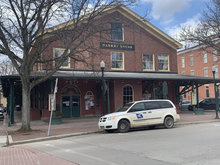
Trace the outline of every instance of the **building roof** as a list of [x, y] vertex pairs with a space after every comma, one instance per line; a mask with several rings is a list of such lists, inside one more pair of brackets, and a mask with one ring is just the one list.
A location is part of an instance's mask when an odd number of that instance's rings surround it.
[[[115, 3], [107, 8], [102, 12], [100, 14], [96, 19], [106, 15], [106, 13], [109, 14], [114, 12], [117, 11], [129, 19], [137, 24], [143, 28], [151, 34], [168, 45], [176, 50], [182, 48], [182, 44], [177, 41], [159, 29], [150, 23], [140, 16], [130, 9], [124, 5], [120, 3]], [[73, 19], [72, 21], [66, 22], [45, 30], [45, 32], [48, 31], [61, 29], [65, 27], [66, 26], [71, 26], [75, 22]], [[83, 21], [88, 18], [90, 14], [86, 15], [85, 16], [82, 20]], [[99, 12], [99, 11], [100, 10], [96, 11]]]
[[[157, 81], [175, 81], [181, 86], [187, 85], [192, 85], [193, 81], [195, 84], [197, 83], [201, 85], [205, 84], [214, 83], [214, 79], [211, 77], [206, 77], [189, 75], [185, 75], [174, 73], [159, 73], [135, 72], [111, 71], [108, 71], [104, 72], [104, 78], [106, 79], [110, 79], [114, 80], [119, 79], [123, 80], [127, 79], [132, 80], [153, 81], [153, 80]], [[102, 75], [102, 71], [77, 71], [63, 70], [59, 70], [50, 78], [71, 79], [101, 79]], [[46, 72], [46, 70], [43, 70], [39, 71], [35, 71], [31, 73], [31, 78], [39, 78], [44, 76]], [[11, 78], [20, 79], [19, 75], [17, 74], [13, 74], [15, 75], [11, 75], [1, 76], [1, 79]], [[220, 79], [216, 79], [216, 82], [220, 82]]]

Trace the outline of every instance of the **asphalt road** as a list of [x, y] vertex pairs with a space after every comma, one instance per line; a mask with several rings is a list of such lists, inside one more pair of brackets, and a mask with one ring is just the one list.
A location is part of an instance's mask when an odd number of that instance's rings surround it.
[[67, 160], [82, 165], [125, 165], [142, 165], [144, 164], [153, 165], [215, 165], [220, 164], [220, 145], [219, 141], [220, 137], [220, 123], [214, 123], [187, 125], [179, 125], [172, 129], [166, 129], [162, 127], [151, 130], [147, 129], [143, 130], [135, 130], [125, 134], [117, 133], [111, 133], [95, 134], [79, 136], [57, 140], [27, 144], [27, 145], [36, 149]]

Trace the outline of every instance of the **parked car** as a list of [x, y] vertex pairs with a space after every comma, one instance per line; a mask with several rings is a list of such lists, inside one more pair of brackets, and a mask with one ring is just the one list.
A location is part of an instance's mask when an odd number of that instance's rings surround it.
[[[215, 98], [206, 98], [199, 101], [199, 108], [201, 108], [205, 110], [215, 110], [216, 108], [216, 103]], [[192, 111], [193, 110], [192, 105], [189, 105], [188, 108], [189, 111]], [[220, 108], [220, 98], [218, 98], [218, 103]], [[196, 107], [197, 109], [197, 104]]]
[[4, 107], [0, 107], [0, 112], [4, 113], [5, 111], [6, 113], [6, 109]]
[[153, 128], [158, 125], [163, 125], [167, 128], [171, 128], [174, 126], [174, 122], [178, 122], [180, 120], [180, 116], [177, 114], [177, 110], [174, 104], [169, 100], [144, 100], [140, 101], [137, 101], [128, 103], [123, 106], [118, 110], [113, 113], [108, 114], [100, 118], [98, 124], [99, 129], [105, 130], [105, 131], [109, 132], [113, 132], [117, 130], [121, 133], [123, 133], [128, 132], [130, 128], [140, 127], [147, 126], [150, 128]]
[[179, 108], [182, 109], [188, 109], [188, 106], [191, 105], [191, 100], [185, 100], [179, 103]]
[[5, 118], [4, 117], [4, 116], [2, 112], [0, 112], [0, 120]]

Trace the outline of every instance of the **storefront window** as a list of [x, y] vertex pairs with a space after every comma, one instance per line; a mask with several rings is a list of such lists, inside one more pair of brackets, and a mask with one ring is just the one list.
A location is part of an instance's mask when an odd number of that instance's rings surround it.
[[133, 90], [131, 86], [130, 85], [126, 85], [125, 87], [124, 85], [123, 92], [123, 105], [129, 102], [132, 102], [133, 100]]

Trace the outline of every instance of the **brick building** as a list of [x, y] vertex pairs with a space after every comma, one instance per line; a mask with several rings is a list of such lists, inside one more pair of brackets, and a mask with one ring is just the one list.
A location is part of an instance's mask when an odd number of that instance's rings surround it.
[[[217, 51], [212, 48], [207, 49], [206, 51], [202, 50], [201, 46], [199, 45], [194, 47], [179, 51], [177, 54], [178, 72], [179, 74], [201, 76], [213, 78], [213, 76], [212, 67], [215, 66], [215, 78], [219, 78], [219, 56], [217, 55]], [[200, 100], [204, 98], [213, 98], [215, 97], [214, 90], [214, 84], [206, 84], [200, 87], [199, 88], [199, 98]], [[190, 92], [183, 94], [182, 96], [183, 100], [190, 100], [191, 98]], [[219, 90], [217, 85], [218, 93], [219, 93]], [[219, 83], [216, 84], [218, 85]]]
[[[31, 94], [31, 120], [34, 120], [50, 116], [51, 103], [50, 101], [53, 96], [53, 91], [55, 83], [55, 79], [58, 78], [58, 90], [56, 94], [56, 110], [62, 112], [64, 118], [78, 117], [82, 116], [103, 115], [103, 105], [105, 108], [105, 113], [113, 112], [122, 105], [127, 102], [145, 99], [162, 99], [166, 98], [170, 100], [179, 108], [179, 98], [182, 93], [179, 90], [179, 86], [195, 84], [213, 83], [213, 79], [208, 77], [199, 77], [177, 74], [177, 50], [183, 46], [148, 22], [143, 20], [141, 17], [123, 5], [115, 6], [108, 10], [108, 14], [106, 14], [96, 20], [98, 22], [105, 20], [110, 20], [107, 26], [112, 27], [111, 33], [108, 35], [106, 40], [99, 38], [91, 38], [97, 50], [105, 55], [95, 56], [89, 59], [94, 67], [93, 71], [83, 64], [74, 60], [69, 58], [64, 62], [62, 67], [48, 80], [34, 87]], [[21, 98], [18, 91], [14, 92], [14, 90], [19, 90], [20, 83], [18, 75], [1, 76], [5, 97], [7, 97], [10, 107], [14, 107], [13, 102], [13, 97], [17, 99]], [[42, 58], [49, 56], [57, 56], [65, 49], [65, 45], [61, 40], [52, 43], [42, 54]], [[36, 64], [32, 73], [32, 80], [43, 76], [48, 66], [44, 65]], [[105, 63], [105, 69], [104, 76], [107, 88], [104, 98], [104, 106], [102, 98], [102, 73], [99, 65], [102, 59]], [[122, 25], [129, 24], [129, 27]], [[51, 65], [56, 65], [56, 61], [55, 63]]]

